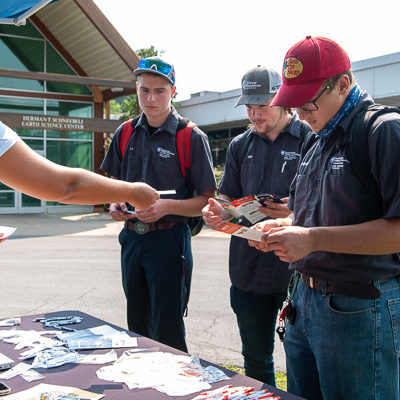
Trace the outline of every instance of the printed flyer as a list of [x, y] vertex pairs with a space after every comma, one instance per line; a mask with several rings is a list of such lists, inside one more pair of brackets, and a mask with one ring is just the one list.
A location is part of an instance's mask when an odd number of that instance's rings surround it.
[[[213, 199], [219, 202], [221, 206], [229, 212], [233, 218], [238, 219], [240, 223], [245, 221], [253, 225], [265, 218], [265, 215], [259, 210], [260, 206], [265, 207], [269, 206], [264, 201], [270, 201], [278, 203], [282, 203], [282, 200], [277, 195], [271, 194], [263, 194], [259, 195], [246, 196], [235, 200], [231, 202], [227, 200], [218, 197]], [[235, 223], [228, 222], [218, 229], [218, 231], [243, 238], [257, 241], [261, 241], [264, 232], [258, 231], [250, 227], [246, 227]]]

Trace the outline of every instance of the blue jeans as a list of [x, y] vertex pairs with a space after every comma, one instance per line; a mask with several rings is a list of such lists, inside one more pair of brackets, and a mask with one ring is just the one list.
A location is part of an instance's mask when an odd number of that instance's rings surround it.
[[231, 300], [231, 306], [236, 315], [242, 343], [242, 353], [244, 357], [244, 365], [246, 375], [253, 378], [271, 385], [275, 386], [275, 377], [273, 356], [275, 329], [277, 314], [286, 296], [286, 293], [272, 294], [258, 294], [240, 290], [232, 285], [230, 290]]
[[191, 234], [187, 224], [174, 225], [171, 229], [159, 230], [141, 235], [124, 227], [119, 236], [121, 247], [121, 262], [122, 282], [127, 301], [127, 317], [129, 330], [180, 350], [187, 352], [187, 348], [185, 340], [185, 329], [183, 319], [189, 296], [193, 263], [191, 247]]
[[288, 324], [284, 341], [287, 364], [287, 391], [312, 400], [349, 400], [397, 400], [399, 393], [400, 320], [400, 283], [396, 277], [386, 282], [374, 284], [381, 290], [381, 295], [376, 301], [335, 294], [327, 294], [323, 295], [321, 291], [305, 287], [300, 280], [293, 301], [296, 312], [296, 319], [294, 325]]

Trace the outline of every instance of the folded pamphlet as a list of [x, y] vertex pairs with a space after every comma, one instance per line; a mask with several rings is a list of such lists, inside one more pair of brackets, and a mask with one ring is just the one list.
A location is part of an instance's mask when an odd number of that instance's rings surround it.
[[[219, 198], [214, 198], [223, 208], [229, 212], [232, 217], [239, 220], [239, 222], [244, 222], [253, 225], [266, 218], [266, 215], [259, 210], [260, 207], [269, 207], [264, 201], [270, 201], [278, 203], [282, 203], [282, 200], [277, 195], [271, 194], [263, 194], [259, 195], [246, 196], [235, 200], [231, 202], [225, 199]], [[236, 223], [228, 222], [218, 229], [218, 231], [250, 240], [260, 241], [265, 232], [263, 232], [256, 230], [251, 227], [247, 227]]]

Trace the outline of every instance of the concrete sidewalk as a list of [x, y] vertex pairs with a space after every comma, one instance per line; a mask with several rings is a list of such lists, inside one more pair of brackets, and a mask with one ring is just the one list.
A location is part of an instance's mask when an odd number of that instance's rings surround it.
[[[120, 263], [120, 248], [117, 238], [123, 223], [113, 221], [108, 214], [103, 212], [77, 215], [40, 214], [18, 215], [0, 215], [0, 225], [17, 227], [16, 232], [5, 242], [0, 245], [1, 292], [3, 300], [0, 312], [0, 319], [15, 316], [65, 310], [79, 310], [126, 328], [125, 300], [121, 284]], [[205, 227], [200, 234], [193, 238], [194, 267], [188, 317], [185, 320], [189, 351], [213, 362], [242, 366], [241, 345], [236, 320], [229, 303], [229, 291], [230, 285], [228, 269], [229, 236], [209, 229]], [[275, 356], [277, 369], [285, 372], [285, 361], [281, 343], [277, 340]]]

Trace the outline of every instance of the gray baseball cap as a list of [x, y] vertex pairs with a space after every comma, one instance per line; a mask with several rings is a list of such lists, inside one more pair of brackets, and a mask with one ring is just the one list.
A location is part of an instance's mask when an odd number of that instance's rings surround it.
[[258, 66], [245, 73], [242, 79], [242, 94], [238, 100], [234, 107], [241, 105], [248, 104], [259, 105], [264, 104], [270, 100], [273, 96], [278, 91], [282, 84], [282, 79], [280, 74], [274, 70], [265, 68], [266, 67]]

